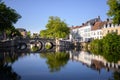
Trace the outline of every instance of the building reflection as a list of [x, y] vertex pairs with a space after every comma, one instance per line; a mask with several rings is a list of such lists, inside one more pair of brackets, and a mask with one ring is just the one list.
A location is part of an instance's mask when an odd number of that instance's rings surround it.
[[120, 72], [120, 61], [117, 63], [111, 63], [106, 61], [103, 57], [99, 55], [95, 55], [85, 51], [76, 51], [72, 50], [74, 51], [69, 51], [70, 57], [71, 60], [75, 61], [79, 61], [86, 65], [87, 66], [92, 68], [96, 70], [100, 70], [99, 71], [103, 68], [104, 68], [108, 71], [111, 70], [115, 71]]

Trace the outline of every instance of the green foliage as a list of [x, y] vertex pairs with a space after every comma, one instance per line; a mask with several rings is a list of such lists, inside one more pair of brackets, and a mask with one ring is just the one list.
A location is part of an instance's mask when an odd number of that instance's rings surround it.
[[31, 38], [31, 32], [29, 30], [27, 33], [27, 37]]
[[21, 17], [18, 13], [17, 14], [15, 10], [11, 8], [6, 6], [4, 3], [0, 3], [0, 30], [3, 30], [10, 29], [11, 25], [12, 27], [14, 23], [16, 23], [19, 18], [21, 18]]
[[41, 30], [40, 33], [40, 37], [44, 38], [48, 37], [47, 32], [47, 30]]
[[[0, 31], [1, 31], [4, 33], [4, 37], [6, 35], [6, 31], [11, 29], [12, 27], [13, 29], [13, 24], [16, 23], [19, 18], [21, 18], [21, 17], [15, 10], [11, 8], [6, 6], [3, 2], [0, 2]], [[16, 34], [17, 33], [19, 32], [14, 29]], [[9, 32], [8, 31], [8, 33], [9, 33]], [[5, 40], [5, 37], [4, 38]]]
[[46, 49], [50, 49], [52, 47], [51, 43], [46, 43], [45, 46]]
[[31, 50], [31, 51], [35, 51], [39, 50], [39, 47], [37, 46], [33, 46]]
[[65, 38], [69, 33], [69, 28], [68, 28], [66, 23], [64, 21], [60, 21], [62, 20], [58, 17], [56, 17], [50, 16], [48, 22], [46, 26], [47, 29], [45, 30], [40, 31], [40, 35], [41, 37], [52, 38]]
[[113, 74], [114, 80], [120, 80], [120, 72], [116, 72], [116, 70]]
[[114, 62], [118, 62], [116, 61], [120, 60], [120, 36], [115, 33], [110, 33], [112, 34], [107, 34], [106, 37], [103, 38], [103, 42], [104, 46], [103, 48], [104, 50], [103, 54], [106, 59], [111, 62], [113, 61]]
[[12, 38], [18, 36], [18, 37], [22, 37], [21, 33], [16, 29], [15, 29], [12, 25], [10, 29], [6, 30], [6, 34], [8, 38]]
[[107, 14], [109, 14], [107, 15], [113, 18], [113, 23], [116, 24], [120, 24], [120, 0], [108, 0], [107, 4], [109, 5], [109, 10]]
[[106, 35], [103, 39], [99, 40], [95, 40], [90, 43], [91, 48], [91, 52], [97, 54], [104, 56], [104, 58], [110, 62], [118, 62], [119, 59], [120, 61], [120, 36], [118, 35], [116, 34], [118, 33], [110, 33]]
[[95, 39], [97, 40], [93, 40], [90, 44], [90, 48], [92, 53], [98, 54], [102, 54], [99, 52], [102, 52], [102, 44], [103, 46], [102, 40]]
[[65, 63], [66, 65], [69, 59], [69, 54], [64, 52], [57, 52], [55, 53], [44, 53], [42, 54], [41, 52], [40, 56], [47, 59], [46, 63], [48, 64], [48, 68], [49, 67], [51, 72], [59, 71], [61, 68], [61, 67], [65, 66]]

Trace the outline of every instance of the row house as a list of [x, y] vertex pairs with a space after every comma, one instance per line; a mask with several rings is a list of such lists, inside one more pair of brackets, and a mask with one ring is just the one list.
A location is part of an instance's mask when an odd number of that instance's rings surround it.
[[113, 24], [112, 21], [108, 20], [107, 20], [104, 25], [102, 29], [103, 33], [103, 36], [105, 36], [109, 33], [111, 33], [116, 32], [119, 36], [120, 34], [120, 24]]
[[82, 26], [79, 26], [71, 27], [70, 40], [73, 41], [83, 42], [87, 42], [91, 40], [92, 39], [91, 36], [91, 30], [95, 23], [99, 21], [101, 21], [100, 17], [96, 18], [90, 20], [85, 23], [82, 24]]
[[94, 24], [94, 25], [91, 29], [91, 38], [94, 39], [102, 39], [103, 37], [102, 33], [103, 34], [102, 28], [105, 23], [101, 21], [99, 21]]
[[99, 17], [88, 21], [84, 24], [82, 24], [82, 26], [71, 27], [71, 31], [70, 38], [71, 41], [86, 42], [88, 42], [92, 40], [93, 39], [101, 39], [105, 36], [107, 36], [105, 35], [109, 33], [116, 32], [119, 36], [120, 34], [120, 24], [112, 24], [112, 20], [107, 19], [107, 21], [101, 21]]

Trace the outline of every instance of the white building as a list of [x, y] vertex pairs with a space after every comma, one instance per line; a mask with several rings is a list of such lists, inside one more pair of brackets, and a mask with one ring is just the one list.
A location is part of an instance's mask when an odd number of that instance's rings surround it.
[[70, 36], [69, 34], [70, 41], [79, 41], [80, 36], [79, 31], [80, 26], [74, 26], [76, 27], [71, 27]]
[[89, 42], [91, 39], [91, 30], [95, 23], [99, 21], [101, 21], [99, 16], [98, 18], [92, 19], [88, 21], [87, 22], [82, 24], [82, 26], [71, 27], [70, 40], [72, 41], [85, 42]]
[[104, 22], [99, 21], [95, 23], [91, 30], [91, 38], [94, 39], [102, 39], [103, 37], [103, 33], [102, 29], [104, 25]]

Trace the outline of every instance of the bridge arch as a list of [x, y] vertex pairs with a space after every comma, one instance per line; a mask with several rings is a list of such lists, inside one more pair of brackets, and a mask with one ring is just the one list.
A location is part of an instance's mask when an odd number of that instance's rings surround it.
[[43, 42], [39, 40], [40, 41], [36, 40], [38, 41], [35, 40], [33, 41], [32, 42], [31, 40], [30, 45], [31, 50], [34, 46], [35, 48], [36, 46], [37, 50], [41, 50], [43, 48], [44, 44]]
[[27, 48], [27, 44], [22, 42], [23, 43], [19, 43], [15, 46], [18, 51], [18, 49], [21, 50], [25, 50]]
[[[45, 44], [45, 48], [49, 49], [52, 49], [54, 45], [52, 42], [46, 42]], [[48, 48], [47, 47], [48, 45]]]

